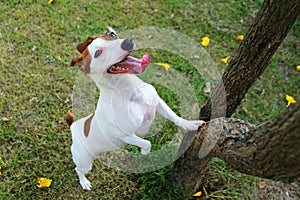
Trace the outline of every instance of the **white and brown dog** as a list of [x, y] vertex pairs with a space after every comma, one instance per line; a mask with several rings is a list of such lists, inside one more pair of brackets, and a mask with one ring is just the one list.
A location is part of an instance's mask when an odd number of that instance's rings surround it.
[[198, 120], [189, 121], [177, 116], [159, 96], [153, 86], [144, 82], [135, 75], [144, 72], [150, 61], [150, 55], [146, 54], [140, 59], [130, 56], [135, 46], [132, 38], [119, 39], [113, 29], [109, 28], [109, 33], [96, 36], [89, 37], [86, 42], [79, 44], [76, 49], [82, 54], [73, 59], [71, 65], [79, 64], [81, 70], [95, 82], [101, 93], [98, 102], [95, 112], [88, 116], [75, 121], [70, 112], [66, 117], [72, 133], [72, 144], [71, 149], [73, 160], [76, 165], [75, 169], [79, 177], [80, 183], [84, 190], [91, 190], [91, 182], [84, 176], [92, 169], [92, 163], [96, 155], [102, 152], [110, 151], [121, 148], [127, 144], [135, 145], [141, 148], [141, 153], [146, 154], [150, 152], [151, 148], [151, 144], [148, 140], [141, 138], [148, 132], [157, 112], [177, 125], [187, 130], [196, 130], [206, 122]]

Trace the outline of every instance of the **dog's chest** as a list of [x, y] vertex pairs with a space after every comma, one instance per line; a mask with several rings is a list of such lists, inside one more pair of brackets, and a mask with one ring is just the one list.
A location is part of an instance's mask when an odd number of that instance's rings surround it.
[[134, 90], [130, 92], [125, 92], [119, 96], [118, 101], [120, 102], [116, 105], [115, 110], [116, 112], [115, 117], [118, 121], [122, 128], [126, 127], [130, 127], [131, 130], [134, 131], [144, 125], [152, 123], [155, 116], [156, 108], [158, 101], [158, 97], [155, 89], [152, 85], [144, 84], [143, 86], [139, 87]]
[[158, 102], [156, 91], [154, 92], [152, 88], [144, 88], [141, 90], [137, 91], [131, 96], [129, 104], [129, 114], [131, 121], [133, 121], [139, 127], [152, 122], [154, 119], [156, 110], [156, 106]]
[[109, 91], [101, 92], [100, 98], [98, 102], [98, 107], [96, 110], [96, 114], [100, 117], [102, 122], [108, 126], [105, 130], [112, 130], [113, 134], [121, 135], [126, 134], [134, 134], [141, 127], [146, 125], [150, 125], [154, 119], [159, 98], [155, 89], [152, 85], [142, 82], [136, 86], [138, 87], [129, 87], [129, 85], [119, 85], [115, 91]]

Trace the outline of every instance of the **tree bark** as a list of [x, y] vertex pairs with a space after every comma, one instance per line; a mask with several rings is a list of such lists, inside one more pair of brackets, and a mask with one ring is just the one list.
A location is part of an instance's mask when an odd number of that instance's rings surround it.
[[300, 0], [265, 0], [257, 16], [254, 20], [239, 47], [235, 55], [229, 64], [222, 77], [222, 80], [214, 90], [211, 98], [205, 106], [201, 109], [199, 118], [208, 121], [215, 118], [209, 125], [202, 128], [199, 134], [195, 133], [186, 134], [180, 147], [181, 151], [186, 151], [175, 162], [173, 170], [173, 186], [175, 191], [184, 196], [189, 195], [198, 190], [201, 184], [201, 176], [206, 173], [206, 166], [213, 156], [217, 156], [223, 159], [235, 169], [245, 173], [268, 178], [291, 181], [295, 177], [299, 176], [299, 151], [299, 135], [296, 131], [300, 129], [299, 114], [299, 104], [289, 113], [282, 114], [271, 122], [267, 122], [257, 126], [241, 120], [235, 119], [226, 119], [218, 117], [230, 117], [241, 102], [248, 90], [264, 71], [268, 65], [272, 56], [279, 46], [296, 20], [300, 12]]
[[288, 32], [296, 20], [300, 12], [300, 0], [265, 0], [259, 12], [254, 20], [240, 45], [225, 71], [222, 77], [222, 80], [215, 89], [211, 98], [205, 106], [201, 109], [199, 118], [206, 121], [220, 117], [230, 117], [241, 102], [248, 90], [263, 72], [269, 64], [272, 56], [286, 36]]
[[235, 169], [243, 173], [285, 182], [292, 182], [296, 177], [300, 177], [300, 104], [298, 103], [293, 109], [289, 109], [271, 121], [266, 122], [254, 127], [249, 131], [244, 133], [240, 130], [238, 135], [233, 136], [229, 135], [226, 136], [226, 140], [217, 145], [215, 149], [215, 155], [223, 160]]
[[299, 132], [300, 128], [300, 104], [298, 103], [272, 120], [258, 125], [255, 125], [239, 119], [223, 118], [218, 118], [211, 121], [205, 126], [201, 128], [200, 132], [195, 137], [192, 143], [179, 160], [175, 164], [173, 174], [173, 185], [176, 192], [183, 196], [191, 196], [191, 194], [201, 189], [201, 181], [202, 177], [206, 172], [206, 166], [212, 157], [218, 157], [222, 159], [231, 167], [243, 173], [285, 182], [291, 182], [296, 178], [300, 177], [300, 136]]

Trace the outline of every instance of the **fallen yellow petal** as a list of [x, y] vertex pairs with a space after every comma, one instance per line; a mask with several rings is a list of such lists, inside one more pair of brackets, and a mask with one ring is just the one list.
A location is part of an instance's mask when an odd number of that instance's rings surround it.
[[208, 46], [209, 42], [210, 42], [210, 38], [206, 36], [201, 38], [203, 39], [202, 40], [201, 45], [204, 46]]
[[245, 38], [244, 37], [243, 35], [239, 35], [235, 37], [237, 38], [236, 39], [241, 41]]
[[266, 182], [264, 181], [260, 181], [258, 184], [259, 188], [262, 189], [266, 187]]
[[202, 191], [200, 191], [194, 194], [192, 195], [195, 197], [200, 197], [202, 195]]
[[300, 65], [297, 65], [296, 67], [297, 71], [300, 71]]
[[286, 106], [287, 107], [288, 107], [292, 104], [297, 102], [296, 101], [293, 97], [286, 94], [286, 99], [288, 102]]
[[221, 59], [221, 62], [225, 64], [228, 64], [228, 62], [231, 57], [232, 56], [228, 56], [226, 57]]
[[55, 0], [49, 0], [48, 3], [49, 4], [50, 4]]
[[37, 180], [39, 183], [38, 187], [40, 188], [45, 187], [49, 187], [51, 184], [52, 180], [51, 179], [43, 178], [37, 178]]
[[167, 70], [169, 70], [169, 69], [171, 66], [167, 63], [154, 63], [157, 65], [163, 67]]

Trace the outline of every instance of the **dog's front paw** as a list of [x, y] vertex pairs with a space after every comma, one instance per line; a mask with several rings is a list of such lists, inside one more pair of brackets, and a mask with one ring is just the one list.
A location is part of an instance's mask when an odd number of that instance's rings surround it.
[[152, 146], [150, 141], [146, 140], [145, 139], [145, 143], [141, 148], [141, 154], [145, 155], [146, 154], [150, 153], [151, 149], [151, 145]]
[[141, 148], [141, 153], [142, 155], [146, 155], [146, 154], [150, 153], [151, 149], [152, 148], [148, 149], [145, 149]]
[[183, 120], [180, 126], [184, 129], [187, 130], [191, 131], [196, 130], [198, 130], [198, 128], [205, 124], [206, 124], [206, 122], [201, 120], [191, 120], [191, 121], [183, 119]]

